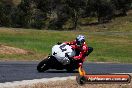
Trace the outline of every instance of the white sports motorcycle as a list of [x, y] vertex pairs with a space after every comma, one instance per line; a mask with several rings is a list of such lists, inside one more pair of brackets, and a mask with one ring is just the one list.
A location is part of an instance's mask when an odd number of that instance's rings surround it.
[[76, 69], [78, 69], [79, 65], [78, 66], [79, 62], [71, 58], [76, 55], [75, 49], [74, 51], [70, 45], [67, 45], [63, 43], [59, 45], [54, 45], [52, 48], [52, 55], [50, 55], [39, 63], [37, 67], [38, 72], [43, 72], [49, 69], [54, 69], [61, 70], [65, 69], [69, 72], [71, 72]]

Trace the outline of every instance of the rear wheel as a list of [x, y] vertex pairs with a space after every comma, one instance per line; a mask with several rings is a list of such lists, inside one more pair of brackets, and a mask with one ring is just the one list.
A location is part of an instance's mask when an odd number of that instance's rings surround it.
[[68, 73], [69, 72], [70, 73], [74, 71], [74, 69], [66, 69]]
[[37, 68], [38, 72], [43, 72], [49, 69], [48, 62], [48, 58], [47, 58], [43, 60], [38, 64]]
[[66, 69], [68, 73], [69, 71], [70, 73], [74, 71], [75, 69], [72, 67], [74, 66], [68, 65]]

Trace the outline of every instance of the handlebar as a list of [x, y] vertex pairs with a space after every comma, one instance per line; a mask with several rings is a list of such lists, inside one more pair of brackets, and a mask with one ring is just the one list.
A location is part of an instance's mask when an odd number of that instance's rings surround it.
[[70, 61], [74, 62], [76, 60], [71, 57], [68, 57], [70, 56], [66, 53], [65, 52], [65, 56], [69, 58]]

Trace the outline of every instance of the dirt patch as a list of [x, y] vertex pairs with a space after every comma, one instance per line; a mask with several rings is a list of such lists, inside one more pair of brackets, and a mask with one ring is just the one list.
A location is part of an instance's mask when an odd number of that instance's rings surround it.
[[20, 86], [20, 88], [132, 88], [132, 81], [131, 83], [121, 84], [123, 83], [118, 84], [120, 83], [115, 84], [117, 83], [113, 84], [88, 84], [80, 85], [75, 81], [77, 80], [73, 80], [69, 79], [65, 81], [59, 81], [44, 83], [40, 83], [32, 85]]
[[0, 54], [11, 54], [9, 55], [16, 54], [33, 54], [31, 53], [33, 52], [29, 51], [22, 49], [9, 46], [8, 46], [1, 44], [0, 45]]
[[87, 84], [81, 85], [77, 84], [75, 80], [68, 80], [66, 81], [62, 81], [50, 82], [47, 84], [41, 83], [28, 86], [20, 87], [21, 88], [132, 88], [132, 83], [126, 84]]

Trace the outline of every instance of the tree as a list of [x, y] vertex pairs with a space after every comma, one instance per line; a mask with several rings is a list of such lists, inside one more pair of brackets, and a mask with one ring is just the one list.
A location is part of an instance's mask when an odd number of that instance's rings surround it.
[[86, 4], [85, 0], [66, 0], [66, 3], [69, 8], [70, 12], [70, 14], [68, 15], [70, 15], [73, 22], [73, 29], [77, 30], [75, 29], [77, 29], [78, 21], [81, 16], [81, 12], [82, 12], [85, 6], [85, 2]]
[[13, 27], [24, 27], [29, 28], [31, 27], [39, 29], [43, 28], [45, 26], [45, 22], [46, 18], [47, 17], [45, 12], [43, 12], [43, 10], [39, 8], [38, 9], [38, 4], [35, 2], [31, 0], [22, 0], [22, 2], [15, 8], [14, 9], [13, 14], [12, 12]]
[[12, 11], [12, 9], [14, 5], [12, 1], [13, 0], [1, 0], [0, 3], [0, 25], [3, 26], [10, 26], [11, 22], [10, 15]]
[[12, 13], [12, 16], [11, 16], [13, 24], [12, 23], [13, 27], [29, 27], [31, 14], [30, 9], [31, 9], [30, 6], [30, 0], [22, 0], [20, 4], [16, 7], [14, 9]]
[[98, 22], [100, 23], [107, 22], [112, 19], [114, 13], [112, 12], [114, 11], [113, 8], [114, 10], [113, 6], [109, 0], [99, 0], [98, 4], [97, 2], [97, 7], [96, 11], [97, 11]]
[[116, 10], [120, 11], [119, 15], [122, 16], [126, 16], [127, 15], [127, 11], [131, 8], [132, 0], [111, 0], [111, 1], [115, 6], [115, 10]]
[[50, 12], [50, 17], [49, 28], [52, 29], [63, 29], [63, 26], [68, 19], [69, 19], [69, 14], [68, 16], [69, 10], [69, 9], [66, 4], [66, 1], [64, 0], [50, 0], [51, 2], [51, 4], [50, 9], [51, 7]]
[[32, 11], [32, 15], [30, 21], [31, 27], [35, 28], [40, 29], [45, 27], [45, 21], [47, 18], [46, 19], [46, 14], [41, 11], [40, 10], [35, 8], [33, 12]]
[[111, 4], [110, 0], [88, 0], [86, 5], [84, 17], [97, 17], [99, 23], [101, 23], [111, 20], [113, 16], [113, 13], [114, 9], [112, 3]]

